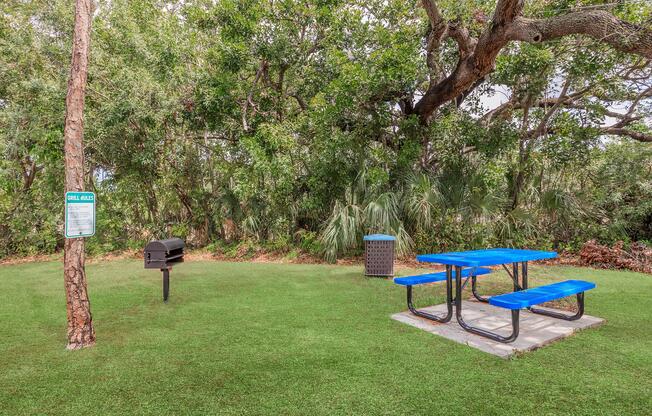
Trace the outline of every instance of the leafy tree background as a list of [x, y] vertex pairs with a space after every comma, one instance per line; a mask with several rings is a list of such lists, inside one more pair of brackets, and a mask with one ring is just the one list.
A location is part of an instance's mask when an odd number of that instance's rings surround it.
[[[427, 88], [433, 74], [427, 56], [429, 25], [425, 10], [415, 1], [312, 0], [308, 1], [198, 0], [178, 1], [114, 0], [99, 2], [93, 25], [86, 116], [87, 189], [98, 193], [97, 234], [87, 242], [91, 254], [140, 247], [149, 239], [177, 235], [191, 245], [241, 254], [258, 247], [280, 251], [304, 251], [330, 259], [358, 252], [364, 233], [381, 232], [398, 236], [401, 253], [465, 249], [495, 245], [575, 250], [591, 238], [606, 243], [652, 240], [652, 147], [641, 139], [652, 135], [652, 64], [640, 56], [622, 53], [587, 37], [571, 36], [540, 44], [512, 43], [499, 54], [494, 71], [459, 103], [451, 102], [441, 108], [427, 125], [409, 110]], [[0, 257], [55, 252], [63, 246], [63, 114], [72, 25], [72, 7], [63, 0], [5, 1], [0, 6], [0, 241]], [[438, 1], [447, 21], [461, 23], [477, 37], [496, 4], [487, 0]], [[552, 17], [573, 8], [602, 4], [598, 1], [535, 0], [526, 2], [525, 16]], [[650, 28], [652, 6], [646, 2], [621, 2], [608, 8], [619, 18]], [[458, 61], [458, 46], [449, 38], [442, 46], [436, 67], [447, 74]]]

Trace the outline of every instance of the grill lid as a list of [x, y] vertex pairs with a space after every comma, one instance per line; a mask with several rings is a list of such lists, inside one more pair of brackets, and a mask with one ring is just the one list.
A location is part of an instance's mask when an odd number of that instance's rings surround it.
[[145, 246], [145, 251], [164, 251], [167, 253], [174, 250], [181, 249], [185, 248], [185, 243], [179, 238], [169, 238], [171, 239], [157, 240], [152, 241]]

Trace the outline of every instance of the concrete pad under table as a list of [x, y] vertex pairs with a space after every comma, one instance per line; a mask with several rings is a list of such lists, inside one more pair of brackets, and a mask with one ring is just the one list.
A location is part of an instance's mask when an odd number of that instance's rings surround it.
[[[454, 341], [506, 359], [516, 355], [542, 347], [553, 342], [567, 337], [580, 330], [599, 326], [604, 323], [604, 319], [587, 315], [576, 321], [567, 321], [541, 315], [534, 314], [526, 310], [520, 310], [520, 331], [519, 336], [514, 342], [505, 344], [466, 331], [460, 327], [454, 315], [450, 322], [443, 324], [418, 317], [407, 311], [391, 315], [393, 319]], [[509, 310], [474, 301], [464, 301], [463, 306], [463, 316], [466, 323], [472, 326], [483, 328], [505, 335], [511, 333], [511, 315]], [[446, 304], [442, 304], [419, 309], [432, 314], [445, 315], [446, 311]]]

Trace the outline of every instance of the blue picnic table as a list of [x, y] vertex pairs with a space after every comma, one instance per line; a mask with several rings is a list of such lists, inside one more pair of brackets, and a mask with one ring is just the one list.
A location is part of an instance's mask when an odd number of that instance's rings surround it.
[[[408, 309], [414, 314], [427, 319], [445, 323], [452, 319], [454, 304], [456, 318], [460, 326], [467, 331], [502, 342], [513, 342], [519, 335], [519, 311], [526, 308], [531, 312], [566, 320], [577, 320], [584, 314], [584, 292], [595, 287], [595, 283], [578, 280], [570, 280], [528, 289], [528, 262], [532, 261], [550, 259], [557, 257], [557, 252], [503, 248], [495, 248], [460, 252], [450, 252], [435, 254], [424, 254], [416, 256], [418, 261], [445, 265], [447, 271], [423, 275], [399, 277], [394, 279], [395, 284], [407, 286]], [[470, 278], [472, 283], [472, 293], [477, 300], [510, 310], [512, 319], [512, 332], [508, 335], [503, 335], [481, 328], [473, 327], [464, 322], [462, 314], [462, 292]], [[447, 314], [442, 317], [415, 308], [412, 299], [412, 287], [417, 285], [437, 282], [446, 281], [447, 294], [446, 298]], [[490, 297], [482, 297], [477, 292], [477, 276], [492, 272], [487, 266], [502, 266], [513, 281], [513, 292]], [[535, 308], [534, 305], [572, 295], [577, 295], [578, 311], [573, 315]], [[455, 281], [455, 297], [453, 298], [452, 290], [453, 280]], [[510, 273], [508, 264], [512, 265]]]

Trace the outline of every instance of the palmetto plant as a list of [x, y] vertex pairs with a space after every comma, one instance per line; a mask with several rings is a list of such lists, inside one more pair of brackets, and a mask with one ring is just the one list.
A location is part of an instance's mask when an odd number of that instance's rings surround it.
[[431, 230], [434, 223], [435, 216], [444, 204], [442, 195], [439, 190], [438, 183], [429, 176], [425, 174], [417, 174], [409, 176], [406, 182], [406, 194], [404, 200], [404, 210], [406, 215], [407, 223], [415, 230]]
[[260, 224], [259, 217], [252, 215], [248, 215], [241, 221], [241, 227], [244, 238], [250, 238], [256, 240], [260, 240], [261, 228]]
[[[574, 228], [574, 222], [579, 222], [588, 215], [588, 211], [583, 207], [577, 191], [570, 183], [560, 183], [552, 178], [542, 176], [535, 178], [524, 184], [520, 206], [504, 214], [496, 223], [495, 232], [499, 239], [507, 244], [518, 244], [524, 241], [534, 241], [541, 238], [549, 239], [559, 237]], [[543, 184], [545, 178], [549, 184]]]
[[366, 232], [373, 233], [385, 233], [390, 234], [396, 237], [396, 249], [398, 254], [405, 254], [411, 250], [413, 243], [411, 237], [405, 228], [401, 216], [401, 206], [400, 202], [403, 194], [400, 192], [394, 193], [390, 192], [386, 192], [371, 200], [366, 206], [364, 213]]
[[414, 244], [412, 236], [419, 236], [418, 243], [434, 249], [451, 247], [466, 248], [496, 244], [511, 246], [526, 246], [542, 239], [549, 241], [567, 233], [567, 229], [574, 229], [573, 222], [582, 220], [589, 216], [572, 184], [564, 184], [550, 178], [544, 178], [549, 182], [542, 187], [542, 178], [533, 178], [523, 185], [521, 203], [514, 209], [505, 210], [509, 205], [506, 187], [487, 184], [487, 179], [490, 175], [481, 164], [476, 165], [469, 161], [465, 164], [449, 165], [436, 174], [419, 173], [410, 175], [389, 190], [371, 191], [363, 174], [347, 189], [343, 199], [336, 202], [322, 232], [320, 239], [326, 260], [333, 261], [341, 254], [349, 250], [361, 247], [363, 234], [372, 233], [385, 233], [397, 236], [397, 252], [401, 254], [410, 252]]
[[536, 217], [531, 211], [518, 207], [496, 218], [493, 228], [493, 232], [501, 243], [508, 246], [518, 246], [522, 240], [529, 240], [535, 238], [538, 232], [536, 221]]
[[346, 191], [344, 201], [337, 201], [322, 233], [321, 240], [326, 259], [333, 262], [339, 254], [361, 245], [362, 237], [365, 233], [385, 233], [393, 235], [397, 238], [397, 253], [402, 254], [409, 252], [413, 246], [412, 235], [418, 232], [434, 235], [442, 231], [444, 221], [453, 221], [459, 225], [454, 229], [473, 229], [474, 224], [490, 224], [501, 211], [502, 201], [495, 192], [487, 189], [482, 180], [483, 172], [476, 172], [471, 169], [467, 172], [461, 167], [447, 170], [435, 176], [422, 173], [408, 176], [401, 187], [396, 187], [394, 192], [371, 193], [366, 186], [364, 174]]
[[344, 201], [337, 200], [334, 205], [333, 210], [324, 228], [320, 239], [323, 249], [324, 257], [329, 261], [335, 261], [338, 254], [361, 245], [363, 235], [370, 233], [386, 233], [396, 237], [396, 248], [398, 255], [408, 252], [412, 246], [412, 241], [401, 220], [401, 193], [386, 192], [376, 195], [366, 188], [365, 174], [363, 172], [353, 185], [346, 190]]
[[[335, 261], [338, 254], [357, 246], [363, 233], [364, 223], [364, 208], [357, 203], [357, 198], [347, 198], [347, 202], [336, 201], [332, 213], [322, 234], [321, 240], [324, 251], [324, 257], [329, 261]], [[354, 193], [349, 188], [347, 194]]]
[[538, 200], [539, 209], [551, 222], [567, 222], [577, 218], [586, 214], [578, 198], [570, 191], [563, 189], [554, 188], [541, 191]]

